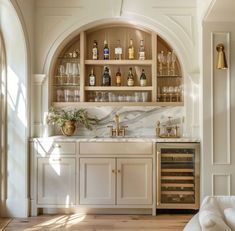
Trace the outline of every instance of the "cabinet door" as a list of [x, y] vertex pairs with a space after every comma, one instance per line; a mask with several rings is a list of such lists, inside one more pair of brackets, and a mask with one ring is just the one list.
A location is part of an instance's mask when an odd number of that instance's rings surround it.
[[118, 158], [117, 161], [117, 204], [152, 204], [152, 158]]
[[80, 158], [80, 204], [115, 204], [115, 158]]
[[75, 204], [75, 165], [76, 161], [75, 158], [60, 158], [53, 157], [49, 158], [38, 158], [38, 204], [59, 205], [71, 205]]

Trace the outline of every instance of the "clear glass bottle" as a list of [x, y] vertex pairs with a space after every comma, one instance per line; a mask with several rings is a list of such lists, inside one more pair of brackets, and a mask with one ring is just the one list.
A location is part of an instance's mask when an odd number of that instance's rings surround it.
[[139, 55], [139, 60], [145, 60], [145, 49], [143, 40], [140, 40]]
[[98, 60], [98, 56], [99, 58], [98, 53], [98, 43], [95, 39], [93, 43], [92, 54], [92, 59], [94, 60]]
[[106, 65], [104, 68], [104, 70], [102, 82], [102, 86], [111, 86], [111, 77], [109, 73], [109, 69]]
[[134, 60], [134, 50], [133, 41], [131, 38], [130, 41], [128, 49], [128, 59], [132, 60], [133, 58]]
[[115, 49], [115, 59], [117, 60], [121, 60], [122, 58], [122, 48], [120, 43], [120, 39], [119, 41], [118, 39], [117, 46]]
[[120, 69], [119, 67], [118, 70], [116, 74], [116, 86], [121, 86], [121, 78], [122, 80]]
[[96, 86], [96, 75], [95, 77], [93, 69], [92, 67], [91, 72], [89, 76], [89, 86]]
[[104, 40], [104, 45], [103, 52], [104, 60], [109, 60], [110, 56], [108, 44], [106, 40]]
[[144, 69], [142, 69], [142, 73], [140, 77], [140, 86], [146, 86], [147, 84], [147, 80]]
[[132, 68], [130, 66], [129, 71], [129, 72], [127, 80], [127, 86], [134, 86], [134, 76], [132, 72]]

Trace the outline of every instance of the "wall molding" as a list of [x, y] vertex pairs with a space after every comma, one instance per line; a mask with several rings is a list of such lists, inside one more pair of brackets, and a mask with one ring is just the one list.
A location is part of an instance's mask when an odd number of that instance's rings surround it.
[[220, 176], [227, 178], [227, 190], [228, 194], [226, 195], [230, 196], [231, 194], [231, 174], [221, 173], [217, 173], [215, 174], [216, 173], [212, 174], [212, 196], [217, 196], [215, 190], [216, 185], [215, 184], [216, 177], [222, 177]]

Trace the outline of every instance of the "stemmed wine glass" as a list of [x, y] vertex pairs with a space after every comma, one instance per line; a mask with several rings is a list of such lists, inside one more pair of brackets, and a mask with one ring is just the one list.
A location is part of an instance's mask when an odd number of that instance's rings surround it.
[[175, 68], [176, 56], [174, 51], [172, 51], [171, 59], [172, 65], [172, 75], [175, 75]]
[[167, 66], [167, 75], [170, 75], [170, 65], [172, 61], [172, 53], [170, 52], [169, 51], [166, 58]]
[[162, 51], [158, 54], [159, 68], [159, 74], [162, 75], [163, 75], [163, 65], [165, 62], [165, 60], [164, 51]]
[[58, 70], [58, 84], [62, 85], [63, 83], [63, 77], [65, 74], [65, 69], [64, 65], [59, 65]]

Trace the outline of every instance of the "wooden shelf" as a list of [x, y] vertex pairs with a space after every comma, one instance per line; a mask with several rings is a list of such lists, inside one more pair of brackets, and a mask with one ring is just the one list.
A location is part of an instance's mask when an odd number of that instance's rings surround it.
[[182, 78], [182, 76], [180, 75], [157, 75], [157, 78]]
[[157, 102], [54, 102], [51, 104], [55, 107], [68, 107], [72, 106], [76, 107], [81, 106], [81, 107], [98, 106], [157, 106], [161, 107], [174, 106], [182, 106], [184, 105], [176, 104], [165, 104], [167, 105], [162, 104], [158, 105], [160, 104]]
[[116, 87], [118, 86], [93, 86], [95, 87], [91, 86], [86, 86], [85, 89], [87, 91], [150, 91], [154, 88], [151, 86], [142, 87], [140, 86], [136, 86], [132, 87], [124, 86]]
[[144, 65], [142, 66], [147, 65], [151, 65], [153, 64], [152, 60], [85, 60], [85, 64], [88, 65]]
[[162, 191], [162, 193], [160, 194], [165, 195], [193, 195], [196, 193], [193, 191]]

